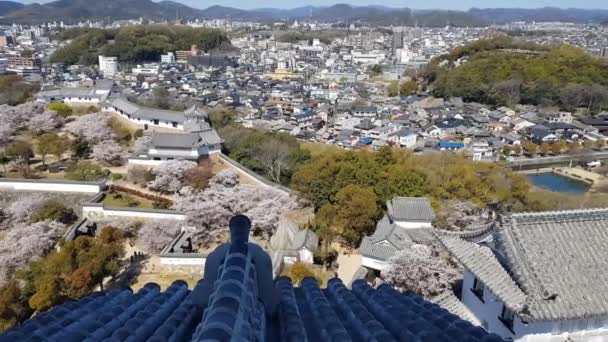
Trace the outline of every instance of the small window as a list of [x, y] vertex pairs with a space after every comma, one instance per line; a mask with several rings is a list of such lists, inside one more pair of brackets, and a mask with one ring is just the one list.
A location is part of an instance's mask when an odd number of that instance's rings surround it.
[[474, 279], [473, 288], [471, 289], [472, 293], [476, 295], [483, 303], [484, 301], [483, 297], [484, 293], [484, 285], [475, 277]]
[[510, 309], [503, 305], [501, 316], [500, 315], [499, 319], [512, 333], [513, 331], [514, 312]]
[[175, 129], [178, 125], [178, 123], [176, 122], [172, 122], [172, 125]]
[[159, 120], [153, 120], [154, 125], [159, 125]]

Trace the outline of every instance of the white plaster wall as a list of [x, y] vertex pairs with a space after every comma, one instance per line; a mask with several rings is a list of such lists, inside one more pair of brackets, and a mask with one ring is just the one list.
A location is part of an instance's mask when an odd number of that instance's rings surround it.
[[183, 125], [178, 123], [177, 127], [173, 127], [172, 121], [163, 120], [162, 118], [159, 118], [159, 122], [157, 126], [153, 120], [138, 119], [133, 117], [129, 118], [127, 114], [122, 114], [115, 108], [111, 106], [104, 108], [104, 110], [116, 113], [122, 118], [131, 122], [135, 124], [143, 126], [147, 124], [150, 127], [159, 127], [171, 129], [178, 131], [183, 131]]
[[80, 104], [84, 103], [89, 104], [97, 104], [100, 102], [100, 98], [82, 97], [80, 98], [76, 97], [66, 97], [63, 102], [66, 103], [71, 103]]
[[310, 250], [303, 248], [298, 251], [299, 260], [304, 263], [313, 264], [314, 260], [313, 254]]
[[515, 341], [520, 342], [547, 342], [564, 341], [568, 334], [582, 335], [585, 336], [591, 335], [593, 337], [585, 341], [593, 342], [608, 341], [608, 317], [602, 317], [597, 319], [583, 320], [532, 322], [524, 322], [519, 316], [515, 315], [513, 325], [513, 334], [498, 318], [502, 313], [503, 304], [488, 288], [484, 288], [483, 302], [474, 294], [470, 291], [473, 287], [474, 277], [472, 273], [465, 269], [463, 280], [462, 291], [462, 301], [479, 320], [486, 329], [491, 332], [499, 335], [504, 338], [511, 338]]
[[149, 148], [148, 153], [151, 157], [158, 156], [163, 156], [161, 157], [170, 156], [176, 158], [181, 158], [179, 157], [190, 159], [198, 159], [199, 155], [198, 151], [195, 149], [188, 150], [172, 149], [164, 149]]
[[430, 222], [416, 222], [398, 221], [393, 222], [398, 226], [401, 227], [408, 229], [423, 228], [432, 228], [432, 223]]
[[155, 212], [132, 211], [126, 210], [114, 210], [110, 208], [106, 208], [99, 206], [88, 206], [84, 205], [82, 208], [84, 216], [90, 219], [98, 219], [112, 217], [137, 218], [150, 219], [166, 219], [180, 221], [186, 221], [186, 215], [177, 212], [173, 213]]
[[165, 160], [151, 160], [133, 159], [128, 159], [128, 164], [131, 165], [153, 166], [157, 166], [167, 161]]
[[203, 266], [205, 265], [206, 258], [204, 257], [189, 257], [191, 258], [175, 257], [162, 256], [161, 255], [160, 260], [161, 265], [181, 265], [188, 266], [192, 265]]
[[372, 269], [380, 271], [383, 271], [387, 266], [387, 262], [383, 261], [373, 258], [365, 256], [362, 256], [362, 266]]
[[0, 181], [0, 188], [6, 188], [14, 190], [31, 191], [67, 192], [88, 193], [99, 193], [101, 190], [101, 185], [95, 184], [70, 184], [60, 183], [38, 182], [3, 181]]

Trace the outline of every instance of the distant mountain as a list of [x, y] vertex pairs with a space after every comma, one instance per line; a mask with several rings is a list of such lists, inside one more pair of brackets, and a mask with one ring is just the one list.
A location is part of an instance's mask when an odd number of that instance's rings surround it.
[[26, 6], [22, 4], [17, 2], [9, 1], [0, 1], [0, 17], [9, 14], [9, 13], [22, 8]]
[[531, 21], [542, 22], [554, 22], [599, 23], [608, 20], [608, 10], [591, 10], [570, 8], [566, 9], [551, 7], [543, 7], [545, 8], [531, 9], [505, 8], [489, 8], [485, 9], [473, 8], [467, 12], [474, 16], [496, 24], [518, 21], [533, 22]]
[[361, 22], [382, 25], [403, 25], [442, 26], [448, 24], [456, 26], [479, 26], [491, 23], [502, 23], [514, 21], [564, 21], [584, 23], [589, 22], [604, 22], [608, 20], [608, 10], [592, 10], [548, 8], [530, 9], [484, 9], [474, 8], [468, 11], [422, 10], [413, 10], [406, 8], [392, 8], [379, 5], [363, 6], [354, 6], [343, 4], [322, 7], [306, 6], [290, 9], [265, 8], [246, 10], [222, 6], [214, 6], [204, 9], [195, 9], [174, 1], [154, 2], [150, 0], [59, 0], [44, 4], [23, 5], [15, 2], [0, 0], [0, 23], [40, 23], [57, 20], [61, 20], [70, 23], [91, 19], [109, 19], [114, 20], [143, 18], [167, 20], [178, 18], [189, 20], [194, 19], [227, 19], [243, 21], [266, 21], [310, 19], [322, 22]]
[[72, 23], [89, 19], [104, 19], [109, 18], [115, 20], [140, 18], [141, 17], [155, 19], [173, 19], [178, 16], [184, 19], [193, 19], [201, 17], [201, 11], [173, 1], [163, 1], [158, 3], [148, 0], [103, 0], [99, 1], [91, 0], [59, 0], [43, 4], [31, 4], [10, 12], [0, 19], [1, 22], [10, 23], [42, 23], [55, 20]]

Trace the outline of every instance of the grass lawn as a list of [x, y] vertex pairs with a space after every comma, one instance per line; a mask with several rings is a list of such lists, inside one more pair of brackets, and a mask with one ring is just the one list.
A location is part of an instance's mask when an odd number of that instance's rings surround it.
[[107, 194], [106, 195], [102, 202], [105, 206], [112, 207], [122, 207], [145, 208], [154, 208], [153, 204], [154, 202], [150, 200], [125, 193], [121, 192], [112, 192]]
[[189, 288], [192, 289], [202, 277], [201, 273], [192, 275], [192, 279], [190, 279], [190, 275], [186, 274], [157, 273], [147, 273], [145, 274], [140, 274], [135, 281], [135, 282], [131, 287], [134, 292], [135, 292], [142, 288], [146, 284], [151, 282], [160, 285], [162, 292], [169, 287], [174, 281], [178, 280], [182, 280], [188, 283]]

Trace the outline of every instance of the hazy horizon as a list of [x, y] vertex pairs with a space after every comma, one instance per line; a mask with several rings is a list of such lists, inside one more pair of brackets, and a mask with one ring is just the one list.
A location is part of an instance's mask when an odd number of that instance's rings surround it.
[[[492, 1], [484, 0], [464, 0], [456, 2], [447, 0], [412, 0], [406, 3], [396, 0], [385, 0], [380, 6], [400, 8], [406, 7], [416, 9], [435, 9], [458, 10], [467, 10], [474, 7], [479, 8], [519, 8], [530, 9], [546, 7], [558, 7], [564, 9], [570, 8], [585, 9], [608, 9], [608, 0], [582, 0], [578, 1], [568, 0], [537, 1], [531, 0], [496, 0]], [[337, 4], [347, 4], [355, 6], [361, 6], [378, 5], [378, 3], [364, 0], [338, 1], [329, 3], [322, 0], [311, 0], [304, 3], [297, 1], [263, 0], [249, 1], [229, 0], [204, 2], [195, 0], [173, 0], [175, 1], [196, 8], [203, 9], [215, 5], [245, 9], [270, 8], [285, 9], [289, 9], [308, 6], [329, 6]], [[26, 0], [12, 0], [14, 1], [28, 4], [35, 3], [46, 3], [54, 1], [52, 0], [43, 1]]]

